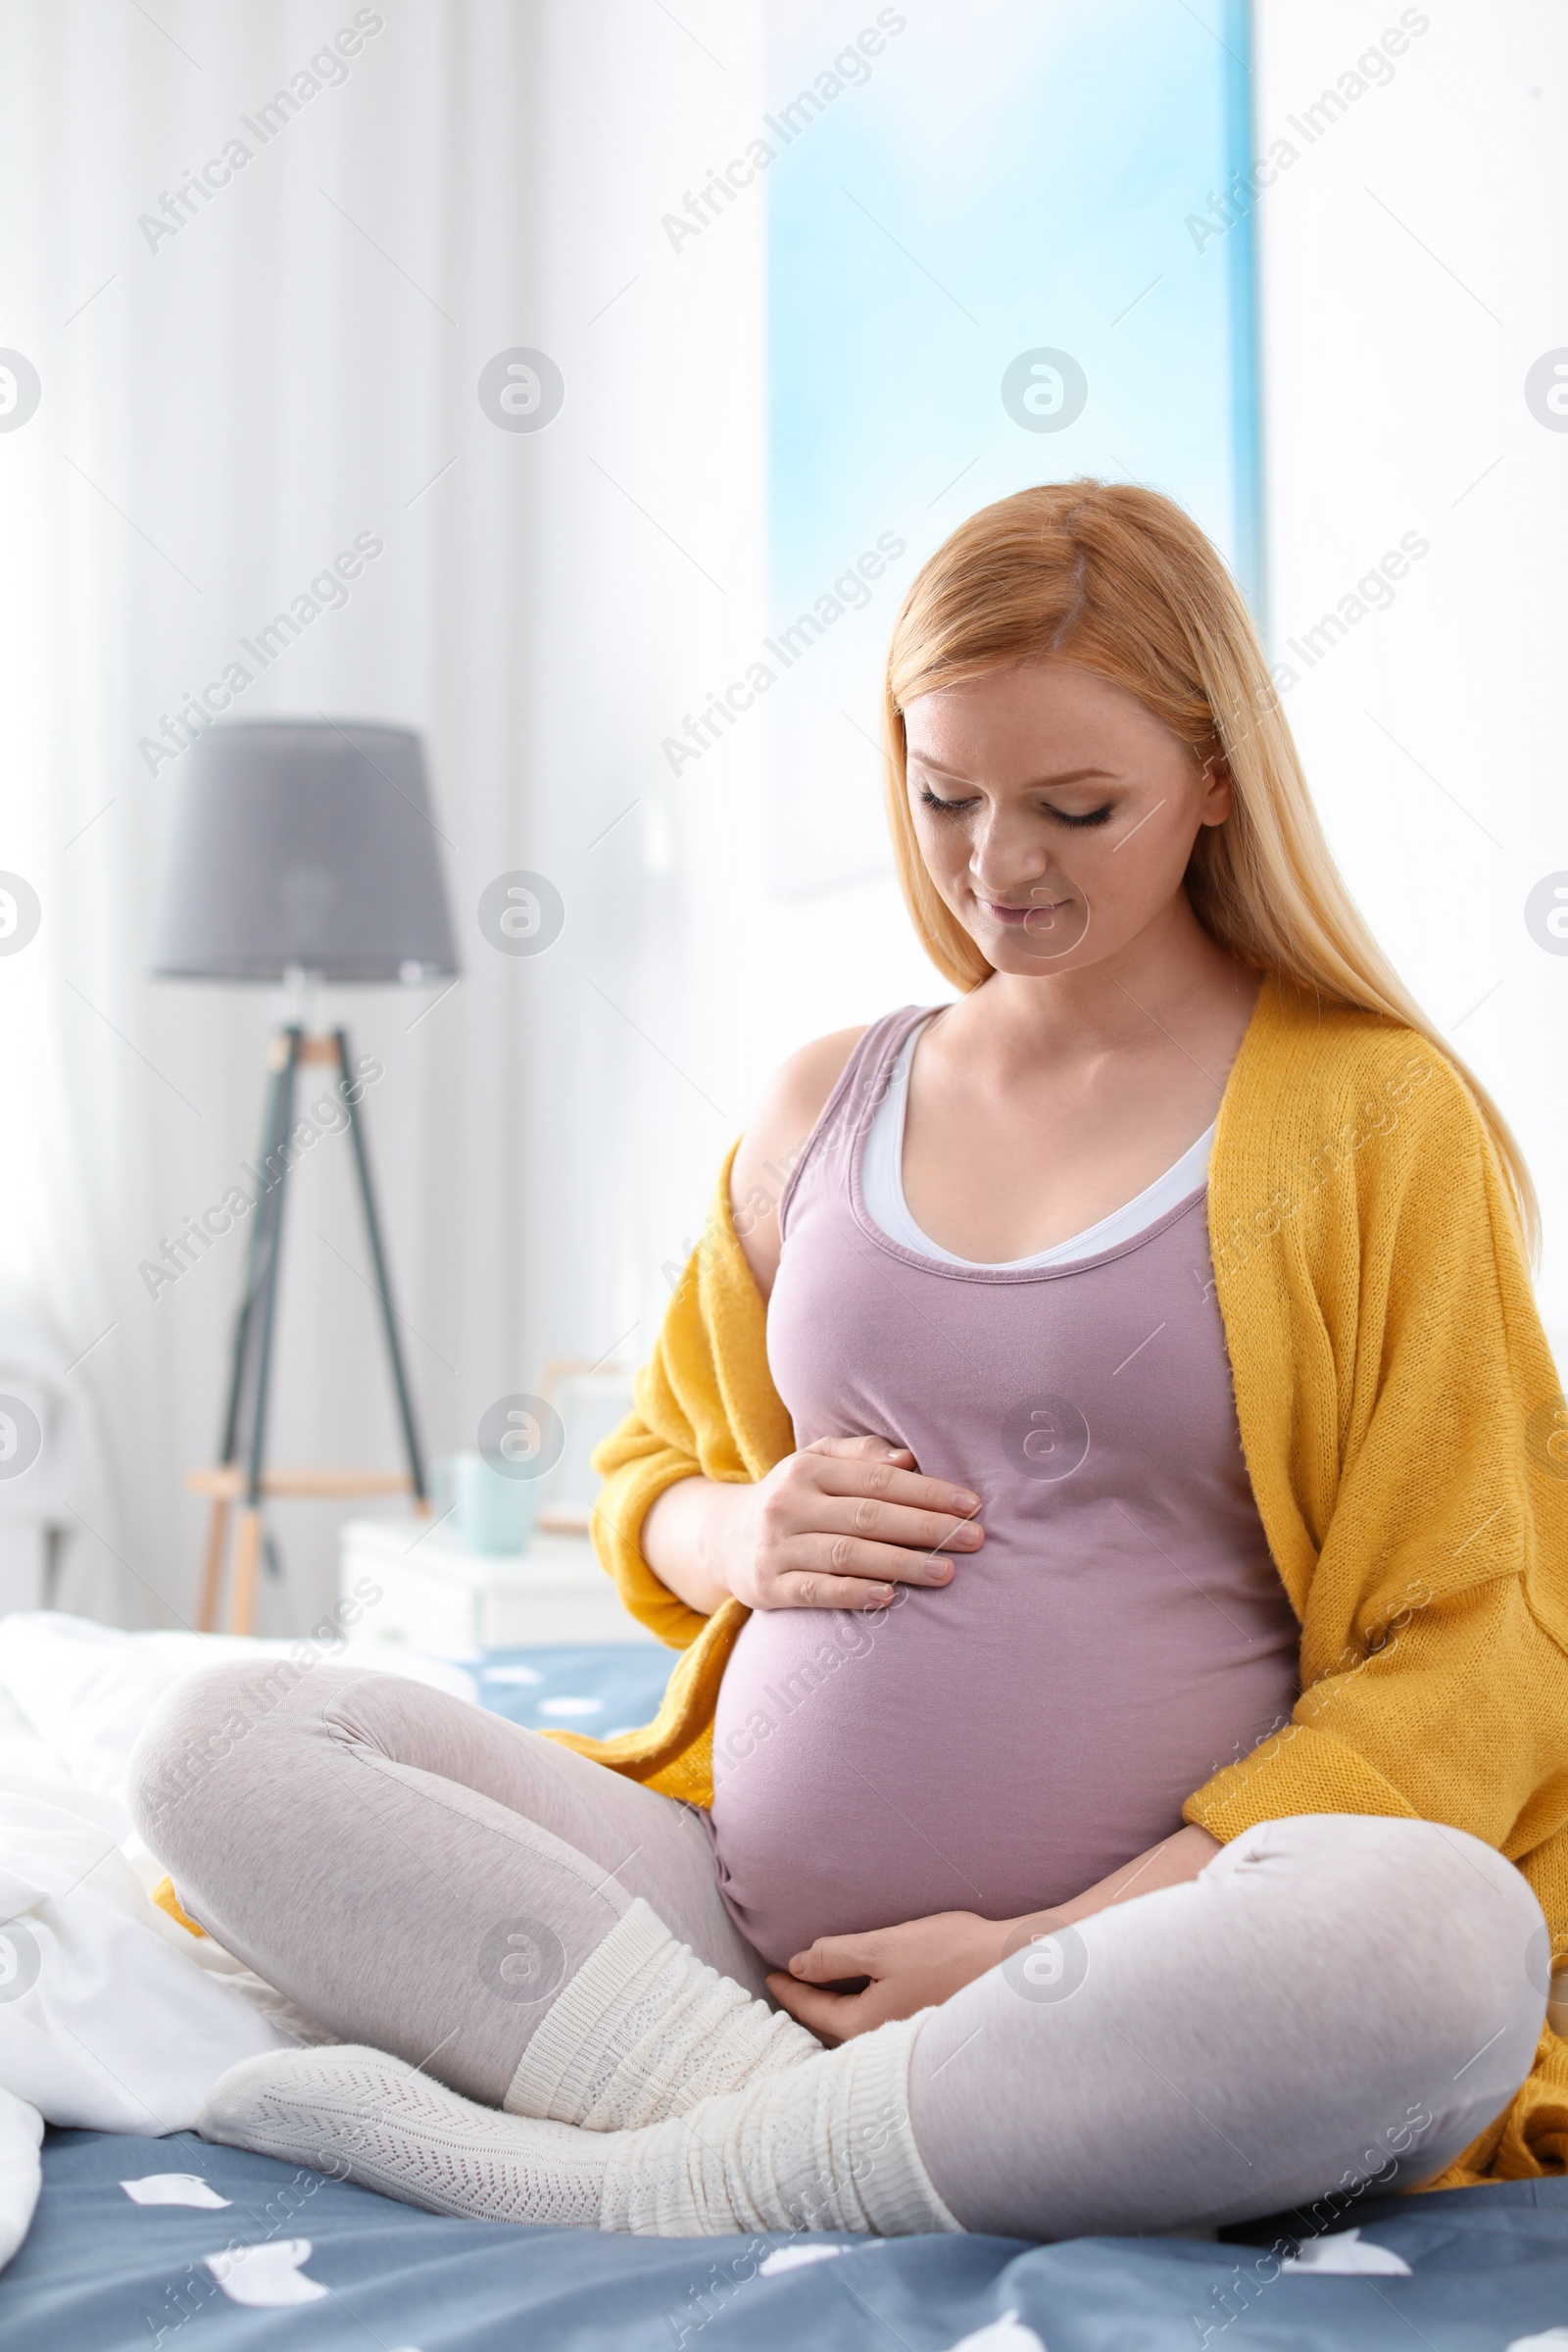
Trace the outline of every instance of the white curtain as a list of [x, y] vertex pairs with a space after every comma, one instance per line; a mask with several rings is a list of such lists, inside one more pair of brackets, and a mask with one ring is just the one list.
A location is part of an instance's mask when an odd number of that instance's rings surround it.
[[[174, 766], [142, 749], [360, 534], [381, 542], [342, 607], [323, 611], [235, 701], [236, 712], [381, 716], [425, 730], [465, 977], [449, 995], [364, 990], [329, 1006], [386, 1070], [364, 1104], [426, 1450], [470, 1443], [487, 1403], [534, 1381], [546, 1355], [629, 1357], [646, 1349], [662, 1284], [749, 1091], [753, 788], [744, 773], [674, 804], [660, 741], [758, 631], [761, 528], [760, 205], [701, 256], [674, 253], [661, 217], [759, 106], [755, 12], [381, 0], [381, 5], [11, 0], [0, 8], [0, 236], [8, 294], [2, 339], [38, 370], [37, 414], [1, 438], [0, 868], [24, 874], [43, 907], [37, 939], [0, 963], [6, 1139], [0, 1153], [0, 1299], [100, 1445], [102, 1476], [75, 1478], [70, 1500], [103, 1537], [90, 1581], [57, 1596], [139, 1623], [190, 1617], [202, 1522], [181, 1474], [214, 1456], [242, 1235], [151, 1297], [137, 1267], [228, 1186], [259, 1141], [269, 994], [153, 983], [144, 968]], [[272, 1458], [393, 1463], [397, 1437], [345, 1152], [323, 1144], [305, 1165], [287, 1215]], [[287, 1573], [264, 1592], [262, 1631], [308, 1623], [331, 1598], [335, 1509], [284, 1504], [274, 1514]], [[485, 883], [519, 866], [548, 872], [567, 905], [563, 939], [533, 961], [493, 954], [473, 918]], [[475, 395], [484, 363], [517, 345], [549, 351], [567, 386], [563, 413], [537, 435], [497, 430]], [[718, 890], [728, 913], [694, 929], [693, 896]]]

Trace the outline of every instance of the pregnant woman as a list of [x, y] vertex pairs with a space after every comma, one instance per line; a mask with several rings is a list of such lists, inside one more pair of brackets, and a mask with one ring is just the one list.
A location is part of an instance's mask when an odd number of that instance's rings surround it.
[[341, 2040], [247, 2062], [217, 2084], [201, 2129], [449, 2213], [675, 2235], [747, 2230], [1192, 2231], [1309, 2205], [1323, 2228], [1363, 2190], [1561, 2171], [1568, 2148], [1568, 2047], [1545, 2024], [1552, 1951], [1568, 1943], [1568, 1417], [1525, 1271], [1534, 1200], [1509, 1132], [1382, 959], [1329, 858], [1251, 624], [1217, 556], [1179, 509], [1146, 490], [1081, 482], [1026, 491], [975, 515], [925, 564], [897, 620], [886, 682], [891, 824], [910, 917], [957, 1000], [819, 1040], [785, 1064], [733, 1156], [626, 1423], [604, 1451], [598, 1544], [630, 1608], [682, 1652], [657, 1724], [607, 1743], [541, 1738], [414, 1684], [343, 1668], [220, 1667], [171, 1694], [138, 1752], [137, 1822], [172, 1875], [169, 1900]]

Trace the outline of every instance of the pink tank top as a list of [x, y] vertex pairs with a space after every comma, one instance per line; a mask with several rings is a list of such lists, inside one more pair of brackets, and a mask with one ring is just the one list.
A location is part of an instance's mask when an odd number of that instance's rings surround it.
[[1184, 1797], [1283, 1721], [1297, 1697], [1299, 1629], [1269, 1554], [1243, 1457], [1207, 1243], [1203, 1188], [1134, 1238], [1071, 1264], [1008, 1269], [950, 1264], [912, 1252], [871, 1223], [859, 1188], [864, 1135], [899, 1046], [927, 1012], [908, 1007], [872, 1025], [851, 1057], [781, 1200], [782, 1257], [766, 1319], [769, 1365], [801, 1446], [821, 1436], [872, 1433], [910, 1448], [920, 1468], [980, 1494], [987, 1541], [943, 1590], [907, 1589], [883, 1612], [776, 1610], [752, 1614], [734, 1648], [717, 1698], [711, 1829], [721, 1894], [741, 1931], [771, 1963], [782, 1963], [820, 1935], [870, 1930], [955, 1908], [1004, 1919], [1068, 1899], [1179, 1827]]

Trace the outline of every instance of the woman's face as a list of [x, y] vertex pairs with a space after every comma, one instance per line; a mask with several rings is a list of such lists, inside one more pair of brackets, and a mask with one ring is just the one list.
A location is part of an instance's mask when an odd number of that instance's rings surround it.
[[1174, 907], [1200, 826], [1222, 823], [1231, 808], [1231, 783], [1221, 760], [1206, 765], [1130, 692], [1065, 661], [1048, 660], [1015, 666], [913, 699], [906, 708], [909, 805], [923, 859], [945, 903], [998, 971], [1039, 976], [1085, 967], [1119, 955]]

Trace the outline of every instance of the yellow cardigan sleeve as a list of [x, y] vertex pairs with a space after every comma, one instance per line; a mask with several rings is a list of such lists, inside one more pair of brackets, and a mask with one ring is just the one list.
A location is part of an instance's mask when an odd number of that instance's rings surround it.
[[672, 1297], [653, 1356], [637, 1377], [633, 1412], [596, 1450], [592, 1464], [605, 1481], [595, 1506], [593, 1534], [598, 1553], [629, 1611], [668, 1645], [685, 1650], [710, 1622], [667, 1591], [645, 1561], [640, 1550], [641, 1526], [657, 1495], [681, 1479], [697, 1475], [728, 1483], [752, 1482], [765, 1475], [794, 1446], [790, 1419], [772, 1384], [766, 1358], [765, 1306], [735, 1236], [728, 1198], [733, 1148], [723, 1163], [707, 1226]]
[[771, 1381], [765, 1348], [765, 1307], [735, 1232], [729, 1202], [730, 1152], [722, 1169], [708, 1223], [670, 1302], [653, 1358], [637, 1379], [632, 1415], [595, 1451], [594, 1463], [604, 1482], [592, 1523], [596, 1548], [629, 1611], [680, 1653], [655, 1723], [603, 1741], [560, 1730], [548, 1734], [567, 1746], [657, 1790], [700, 1806], [710, 1805], [712, 1726], [724, 1666], [750, 1611], [732, 1598], [707, 1619], [665, 1589], [641, 1554], [642, 1522], [657, 1495], [682, 1478], [698, 1475], [735, 1483], [759, 1480], [794, 1446], [792, 1424]]
[[[1301, 1698], [1289, 1725], [1250, 1756], [1222, 1770], [1189, 1800], [1186, 1816], [1227, 1838], [1256, 1820], [1300, 1811], [1393, 1812], [1454, 1823], [1521, 1860], [1568, 1824], [1568, 1422], [1495, 1156], [1472, 1099], [1450, 1066], [1404, 1032], [1399, 1043], [1355, 1055], [1358, 1103], [1316, 1167], [1303, 1140], [1256, 1139], [1227, 1161], [1217, 1137], [1211, 1204], [1219, 1293], [1250, 1476], [1270, 1545], [1301, 1621]], [[1238, 1252], [1225, 1221], [1261, 1146], [1275, 1204], [1262, 1249]]]
[[[1210, 1188], [1211, 1241], [1248, 1470], [1273, 1554], [1301, 1622], [1301, 1696], [1288, 1725], [1190, 1796], [1184, 1816], [1226, 1841], [1260, 1820], [1323, 1811], [1421, 1817], [1470, 1831], [1518, 1863], [1544, 1905], [1554, 1952], [1568, 1951], [1568, 1411], [1536, 1307], [1502, 1174], [1474, 1100], [1450, 1065], [1421, 1040], [1348, 1014], [1258, 1033], [1277, 1058], [1268, 1090], [1232, 1088], [1252, 1113], [1251, 1131], [1217, 1135]], [[1561, 2169], [1568, 2154], [1568, 2046], [1547, 2033], [1539, 2069], [1509, 2112], [1444, 2181]]]

